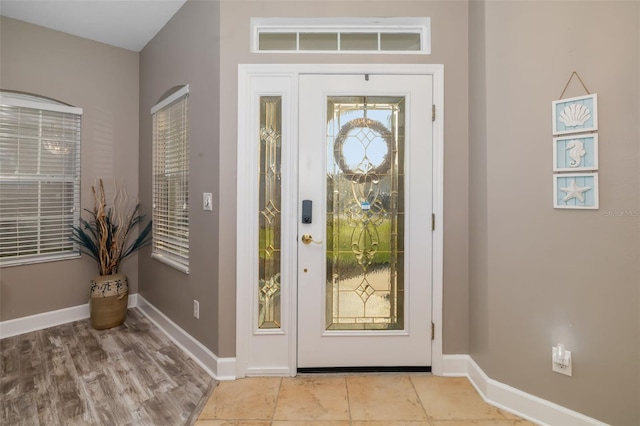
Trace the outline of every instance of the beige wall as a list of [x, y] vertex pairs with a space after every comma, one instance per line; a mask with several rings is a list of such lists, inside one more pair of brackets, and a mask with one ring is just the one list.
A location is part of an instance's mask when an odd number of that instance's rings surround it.
[[[151, 181], [152, 127], [150, 111], [166, 91], [177, 85], [189, 84], [190, 142], [190, 274], [186, 275], [149, 257], [149, 248], [139, 256], [140, 280], [140, 294], [195, 338], [219, 356], [218, 329], [235, 328], [234, 323], [218, 322], [218, 210], [220, 203], [218, 194], [219, 132], [219, 39], [218, 35], [219, 17], [219, 5], [215, 2], [188, 1], [142, 51], [140, 57], [140, 159], [139, 166], [141, 199], [144, 211], [150, 213], [151, 197]], [[202, 211], [202, 192], [212, 192], [215, 201], [213, 211]], [[193, 318], [193, 299], [200, 302], [200, 320]], [[234, 300], [225, 303], [235, 304]]]
[[[218, 275], [220, 284], [220, 324], [235, 324], [235, 274], [236, 198], [242, 194], [236, 194], [237, 88], [237, 65], [243, 63], [433, 63], [445, 65], [445, 212], [444, 319], [443, 324], [444, 352], [449, 353], [468, 353], [468, 174], [467, 170], [468, 156], [467, 100], [468, 90], [467, 3], [446, 1], [394, 1], [392, 8], [387, 2], [341, 1], [324, 1], [284, 2], [270, 1], [221, 2], [221, 98], [225, 107], [221, 108], [220, 183], [220, 267]], [[308, 54], [253, 54], [249, 52], [250, 17], [305, 17], [366, 16], [386, 17], [399, 16], [430, 16], [432, 21], [432, 55], [352, 55]], [[223, 355], [233, 355], [235, 350], [235, 329], [231, 327], [220, 327], [220, 348]]]
[[[491, 378], [611, 424], [640, 425], [640, 300], [639, 295], [640, 231], [639, 120], [639, 2], [579, 2], [535, 2], [488, 2], [471, 6], [470, 13], [470, 177], [471, 257], [470, 282], [470, 354]], [[593, 211], [562, 210], [552, 209], [552, 166], [550, 102], [557, 99], [572, 71], [577, 70], [591, 91], [599, 96], [600, 209]], [[551, 372], [551, 346], [562, 342], [574, 355], [573, 377], [568, 377]], [[576, 80], [564, 96], [577, 96], [585, 93]]]
[[482, 365], [487, 356], [489, 339], [488, 272], [488, 247], [487, 159], [486, 66], [485, 15], [485, 1], [474, 1], [469, 3], [469, 156], [469, 314], [470, 323], [469, 338], [469, 349], [476, 362]]
[[[133, 288], [221, 358], [235, 356], [235, 274], [236, 188], [237, 64], [244, 63], [365, 63], [372, 62], [441, 63], [445, 65], [445, 200], [444, 353], [469, 353], [491, 378], [604, 421], [622, 425], [640, 424], [640, 218], [628, 213], [640, 210], [640, 3], [631, 2], [577, 2], [441, 1], [366, 1], [308, 1], [204, 2], [189, 0], [140, 54], [133, 53], [9, 19], [1, 18], [0, 88], [32, 92], [83, 107], [82, 205], [90, 205], [90, 185], [96, 177], [124, 177], [132, 193], [139, 190], [144, 211], [150, 212], [151, 107], [167, 89], [180, 84], [191, 84], [191, 275], [186, 275], [148, 258], [148, 251], [124, 264]], [[249, 54], [249, 18], [253, 16], [364, 16], [430, 16], [432, 20], [432, 55], [420, 56]], [[596, 211], [556, 210], [552, 209], [550, 104], [560, 93], [572, 70], [578, 70], [591, 91], [599, 94], [600, 120], [600, 209]], [[1, 321], [86, 303], [88, 278], [96, 271], [88, 259], [1, 269]], [[550, 346], [562, 342], [574, 355], [573, 378], [550, 372]], [[214, 193], [214, 212], [205, 212], [198, 208], [202, 191]], [[200, 300], [201, 320], [192, 318], [192, 299]], [[583, 94], [578, 84], [570, 85], [567, 96]]]
[[[2, 17], [0, 23], [0, 85], [2, 89], [23, 91], [56, 99], [84, 109], [82, 121], [81, 172], [81, 201], [83, 209], [92, 207], [91, 184], [101, 176], [109, 186], [115, 177], [124, 180], [130, 194], [138, 194], [138, 54], [8, 18]], [[96, 265], [92, 259], [84, 257], [79, 259], [4, 268], [0, 269], [0, 320], [6, 320], [88, 303], [89, 280], [98, 273]], [[137, 292], [138, 282], [137, 260], [135, 255], [123, 262], [122, 271], [128, 275], [132, 293]]]

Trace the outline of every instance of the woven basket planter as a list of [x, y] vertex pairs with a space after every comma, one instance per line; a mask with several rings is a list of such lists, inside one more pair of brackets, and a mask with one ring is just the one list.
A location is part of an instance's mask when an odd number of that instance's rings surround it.
[[99, 330], [106, 329], [118, 326], [122, 324], [126, 317], [128, 302], [128, 283], [126, 275], [122, 274], [115, 274], [111, 275], [98, 276], [93, 279], [91, 283], [90, 298], [90, 314], [92, 327]]

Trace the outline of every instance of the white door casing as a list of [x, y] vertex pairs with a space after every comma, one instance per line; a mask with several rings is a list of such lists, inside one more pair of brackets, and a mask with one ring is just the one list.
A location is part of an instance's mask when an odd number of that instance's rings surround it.
[[[305, 200], [313, 201], [313, 220], [310, 224], [298, 219], [298, 368], [321, 367], [364, 367], [431, 366], [431, 292], [432, 136], [430, 115], [432, 103], [432, 75], [301, 75], [299, 79], [298, 172], [298, 206]], [[378, 251], [395, 239], [383, 230], [397, 221], [404, 242], [398, 241], [400, 264], [392, 267], [394, 256]], [[329, 122], [333, 133], [341, 129], [345, 138], [334, 154], [334, 135], [327, 135]], [[331, 199], [331, 214], [335, 237], [329, 236], [327, 201]], [[304, 233], [322, 242], [307, 244], [299, 239]], [[389, 198], [395, 193], [392, 182], [399, 178], [399, 193], [395, 202]], [[397, 142], [401, 147], [396, 162], [392, 148]], [[357, 270], [359, 275], [351, 278], [343, 277], [343, 269], [351, 276]], [[394, 317], [395, 298], [399, 307], [398, 318]], [[342, 164], [333, 164], [336, 154]], [[329, 262], [337, 269], [331, 274]], [[328, 189], [329, 181], [333, 182], [333, 190]], [[384, 191], [390, 191], [385, 202]], [[388, 132], [386, 141], [381, 132]], [[378, 170], [386, 164], [385, 172]]]
[[276, 329], [262, 330], [257, 328], [258, 224], [256, 216], [258, 209], [258, 160], [259, 102], [260, 96], [282, 96], [282, 194], [297, 194], [298, 179], [298, 89], [300, 76], [305, 74], [366, 75], [427, 75], [433, 78], [433, 103], [438, 113], [432, 127], [432, 211], [436, 216], [435, 229], [432, 233], [431, 317], [435, 327], [435, 336], [431, 344], [431, 364], [434, 375], [442, 373], [442, 286], [443, 214], [443, 129], [444, 67], [440, 65], [355, 65], [281, 64], [257, 65], [239, 65], [238, 134], [238, 181], [237, 216], [236, 321], [236, 365], [237, 377], [275, 375], [280, 376], [295, 375], [297, 366], [297, 300], [298, 244], [296, 231], [300, 206], [296, 196], [283, 198], [282, 215], [281, 327]]

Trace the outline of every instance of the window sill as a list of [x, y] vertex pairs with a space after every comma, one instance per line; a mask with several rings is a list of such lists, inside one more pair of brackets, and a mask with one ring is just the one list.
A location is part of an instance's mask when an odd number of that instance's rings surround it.
[[8, 260], [0, 260], [0, 268], [22, 266], [41, 263], [51, 262], [75, 259], [79, 259], [81, 256], [79, 252], [74, 252], [69, 254], [55, 254], [43, 256], [39, 256], [30, 258], [20, 258], [16, 259], [12, 258], [5, 258]]
[[151, 258], [156, 260], [169, 266], [175, 269], [188, 275], [189, 273], [189, 266], [174, 260], [170, 258], [165, 255], [158, 253], [152, 253]]

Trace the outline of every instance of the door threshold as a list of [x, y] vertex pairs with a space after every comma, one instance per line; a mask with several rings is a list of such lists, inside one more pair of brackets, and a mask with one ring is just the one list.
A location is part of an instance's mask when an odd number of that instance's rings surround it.
[[297, 368], [297, 374], [333, 374], [356, 373], [400, 373], [431, 372], [431, 366], [368, 366], [364, 367], [313, 367]]

